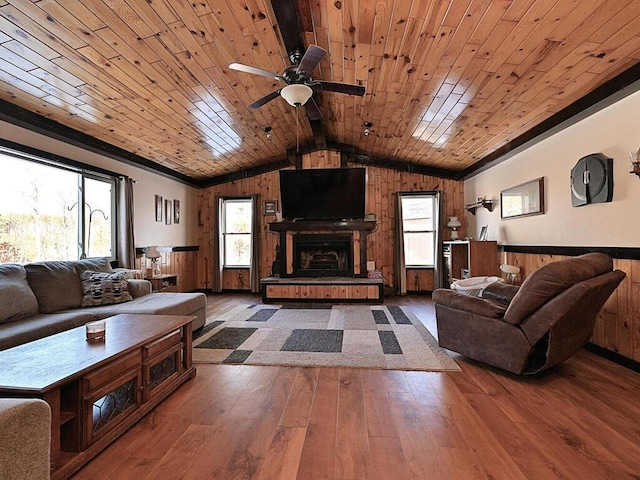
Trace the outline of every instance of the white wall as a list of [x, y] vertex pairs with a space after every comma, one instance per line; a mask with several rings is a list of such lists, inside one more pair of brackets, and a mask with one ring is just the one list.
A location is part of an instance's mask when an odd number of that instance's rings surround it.
[[[197, 203], [196, 195], [197, 189], [146, 170], [102, 156], [8, 123], [0, 121], [0, 138], [51, 153], [128, 176], [135, 180], [134, 191], [134, 233], [136, 247], [145, 247], [150, 245], [169, 246], [186, 246], [197, 245]], [[160, 223], [155, 222], [155, 195], [161, 195], [163, 198], [180, 201], [181, 213], [180, 224], [165, 225], [164, 221]]]
[[[636, 92], [567, 128], [488, 170], [464, 182], [465, 204], [470, 204], [480, 197], [494, 200], [494, 212], [478, 207], [475, 217], [466, 211], [467, 235], [477, 237], [482, 225], [488, 225], [488, 240], [497, 240], [500, 244], [523, 245], [590, 246], [637, 246], [640, 242], [640, 178], [630, 173], [629, 152], [638, 150], [640, 143], [640, 92]], [[570, 191], [570, 171], [579, 159], [591, 153], [601, 153], [614, 159], [614, 193], [612, 202], [572, 207]], [[545, 194], [546, 214], [506, 220], [500, 218], [500, 191], [537, 178], [545, 176]]]

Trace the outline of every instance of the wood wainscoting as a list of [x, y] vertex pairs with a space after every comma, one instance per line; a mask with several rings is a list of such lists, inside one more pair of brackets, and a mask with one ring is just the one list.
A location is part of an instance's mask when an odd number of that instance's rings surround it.
[[545, 264], [557, 261], [591, 251], [601, 251], [614, 257], [613, 262], [614, 268], [625, 272], [627, 276], [609, 299], [598, 316], [591, 342], [596, 345], [621, 356], [636, 361], [640, 361], [640, 258], [614, 258], [618, 257], [638, 257], [640, 250], [635, 248], [579, 247], [546, 247], [502, 246], [500, 254], [502, 263], [518, 266], [521, 270], [515, 283], [520, 283], [535, 270]]
[[[197, 271], [196, 267], [198, 255], [198, 246], [193, 247], [163, 247], [163, 250], [171, 250], [166, 252], [161, 251], [162, 256], [160, 260], [161, 272], [163, 274], [178, 275], [178, 292], [190, 292], [197, 289]], [[136, 255], [135, 268], [143, 271], [146, 267], [145, 262], [145, 258], [142, 252], [139, 248]]]

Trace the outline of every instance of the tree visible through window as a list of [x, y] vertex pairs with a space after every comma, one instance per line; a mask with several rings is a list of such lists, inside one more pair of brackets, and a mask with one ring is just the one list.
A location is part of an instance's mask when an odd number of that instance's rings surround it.
[[435, 259], [436, 220], [436, 199], [434, 195], [407, 195], [401, 197], [405, 262], [407, 267], [433, 267]]
[[223, 237], [224, 259], [224, 267], [249, 267], [251, 262], [252, 210], [252, 204], [251, 199], [225, 199], [223, 202]]
[[0, 263], [24, 263], [49, 260], [71, 260], [83, 257], [95, 257], [102, 256], [113, 258], [115, 245], [114, 192], [114, 179], [92, 177], [85, 173], [47, 165], [0, 152], [4, 173], [0, 190]]

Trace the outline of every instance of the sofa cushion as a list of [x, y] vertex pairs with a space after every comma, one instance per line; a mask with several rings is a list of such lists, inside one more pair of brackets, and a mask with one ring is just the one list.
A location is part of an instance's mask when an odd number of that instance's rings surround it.
[[203, 326], [205, 321], [206, 309], [206, 296], [202, 293], [167, 293], [155, 292], [134, 299], [133, 301], [119, 304], [89, 307], [78, 310], [69, 310], [69, 312], [88, 312], [100, 319], [119, 314], [129, 313], [134, 314], [163, 315], [195, 315], [198, 317], [193, 323], [194, 330]]
[[27, 273], [25, 269], [22, 265], [10, 264], [0, 265], [0, 324], [25, 318], [38, 313], [38, 303], [36, 297], [31, 289], [27, 280]]
[[119, 303], [128, 302], [133, 300], [128, 290], [128, 279], [126, 273], [122, 272], [110, 273], [86, 270], [81, 273], [80, 277], [82, 284], [83, 297], [81, 303], [81, 307], [104, 305], [110, 305]]
[[70, 262], [76, 267], [79, 273], [88, 270], [100, 272], [105, 272], [109, 273], [114, 271], [113, 270], [108, 259], [103, 257], [98, 258], [92, 258], [75, 261]]
[[0, 325], [0, 350], [2, 350], [48, 336], [80, 326], [97, 319], [95, 315], [93, 315], [85, 310], [73, 310], [63, 313], [39, 314], [23, 319]]
[[37, 299], [40, 313], [52, 313], [60, 310], [80, 307], [83, 295], [80, 277], [80, 273], [86, 270], [110, 272], [111, 268], [107, 258], [95, 258], [76, 261], [50, 261], [33, 263], [25, 265], [28, 281]]

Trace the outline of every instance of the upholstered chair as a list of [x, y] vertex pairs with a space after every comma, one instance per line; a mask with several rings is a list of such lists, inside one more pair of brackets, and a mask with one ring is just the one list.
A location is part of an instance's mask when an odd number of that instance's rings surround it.
[[625, 277], [625, 273], [619, 270], [613, 270], [612, 258], [602, 253], [591, 253], [550, 263], [529, 274], [520, 287], [498, 283], [489, 286], [482, 292], [482, 299], [447, 289], [438, 289], [433, 292], [436, 314], [439, 343], [442, 347], [459, 353], [469, 358], [518, 374], [533, 374], [563, 362], [586, 344], [592, 335], [596, 318], [606, 301]]

